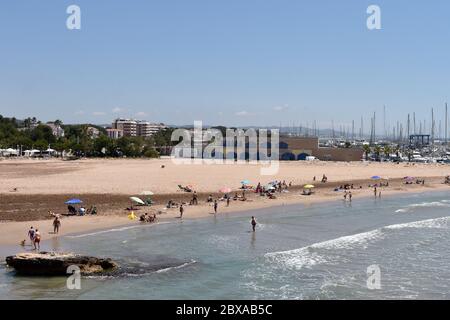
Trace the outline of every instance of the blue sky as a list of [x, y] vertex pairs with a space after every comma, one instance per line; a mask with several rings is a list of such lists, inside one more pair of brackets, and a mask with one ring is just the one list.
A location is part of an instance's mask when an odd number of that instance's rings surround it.
[[[30, 1], [16, 0], [0, 3], [0, 114], [19, 117], [35, 116], [43, 120], [61, 119], [67, 123], [91, 122], [108, 124], [116, 116], [127, 116], [175, 124], [192, 124], [194, 120], [202, 120], [208, 124], [240, 125], [299, 125], [317, 119], [325, 127], [331, 122], [349, 124], [353, 118], [359, 124], [360, 117], [365, 115], [368, 130], [369, 115], [376, 110], [381, 117], [383, 105], [387, 106], [389, 119], [406, 121], [406, 113], [415, 111], [418, 118], [430, 118], [430, 108], [434, 107], [438, 116], [442, 118], [444, 103], [449, 100], [450, 42], [450, 1], [382, 1], [348, 0], [344, 1], [258, 0], [174, 0], [154, 1], [148, 0], [110, 1], [60, 0]], [[82, 14], [82, 30], [71, 31], [66, 28], [66, 7], [72, 4], [80, 5]], [[366, 27], [366, 10], [369, 4], [379, 4], [382, 15], [382, 30], [369, 31]]]

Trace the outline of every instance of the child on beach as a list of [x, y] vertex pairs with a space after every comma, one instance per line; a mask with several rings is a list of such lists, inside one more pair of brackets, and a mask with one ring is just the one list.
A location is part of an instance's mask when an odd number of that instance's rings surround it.
[[254, 216], [252, 216], [251, 223], [253, 232], [257, 231], [255, 229], [257, 224], [256, 220]]

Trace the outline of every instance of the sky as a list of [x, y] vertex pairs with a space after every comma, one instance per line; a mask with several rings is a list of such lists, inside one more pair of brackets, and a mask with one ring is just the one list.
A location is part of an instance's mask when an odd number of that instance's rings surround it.
[[[369, 117], [375, 111], [379, 120], [386, 104], [388, 122], [406, 121], [407, 113], [416, 112], [416, 117], [429, 120], [434, 106], [438, 120], [443, 118], [444, 103], [449, 100], [450, 86], [450, 2], [446, 0], [423, 1], [307, 0], [141, 0], [70, 0], [23, 1], [1, 1], [0, 11], [0, 114], [20, 118], [35, 116], [44, 121], [60, 119], [67, 123], [110, 123], [116, 117], [130, 117], [171, 124], [192, 124], [195, 119], [207, 124], [233, 126], [306, 125], [317, 119], [320, 127], [327, 127], [332, 122], [347, 125], [363, 116], [368, 130]], [[377, 4], [381, 10], [381, 30], [369, 30], [366, 25], [367, 6]], [[81, 30], [68, 30], [66, 8], [73, 3], [81, 8]]]

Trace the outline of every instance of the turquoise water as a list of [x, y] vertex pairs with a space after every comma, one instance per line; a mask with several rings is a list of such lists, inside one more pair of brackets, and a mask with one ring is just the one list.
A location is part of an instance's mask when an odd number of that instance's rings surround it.
[[[65, 278], [35, 278], [19, 277], [2, 265], [0, 269], [0, 298], [7, 299], [276, 299], [450, 299], [450, 192], [437, 193], [355, 200], [352, 204], [337, 202], [307, 206], [297, 205], [280, 207], [238, 214], [230, 214], [196, 220], [177, 221], [155, 225], [135, 226], [65, 237], [44, 244], [45, 249], [57, 249], [113, 258], [125, 266], [132, 267], [133, 271], [116, 277], [95, 277], [82, 279], [81, 290], [67, 290]], [[377, 265], [380, 270], [380, 290], [370, 290], [367, 286], [367, 267]], [[250, 218], [254, 214], [259, 222], [256, 233], [250, 232]]]

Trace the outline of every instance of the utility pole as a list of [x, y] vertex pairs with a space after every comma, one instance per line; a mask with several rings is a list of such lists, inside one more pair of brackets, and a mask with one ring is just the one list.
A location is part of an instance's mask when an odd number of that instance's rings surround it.
[[410, 115], [408, 112], [407, 123], [407, 139], [409, 139], [410, 133]]
[[446, 102], [445, 104], [445, 144], [446, 146], [448, 142], [447, 138], [448, 139], [447, 133], [448, 123], [448, 107]]
[[363, 122], [363, 118], [361, 115], [361, 120], [360, 131], [361, 133], [360, 138], [363, 139], [364, 133]]
[[355, 127], [355, 123], [353, 119], [352, 122], [352, 139], [354, 142], [355, 138], [355, 133], [354, 131]]

